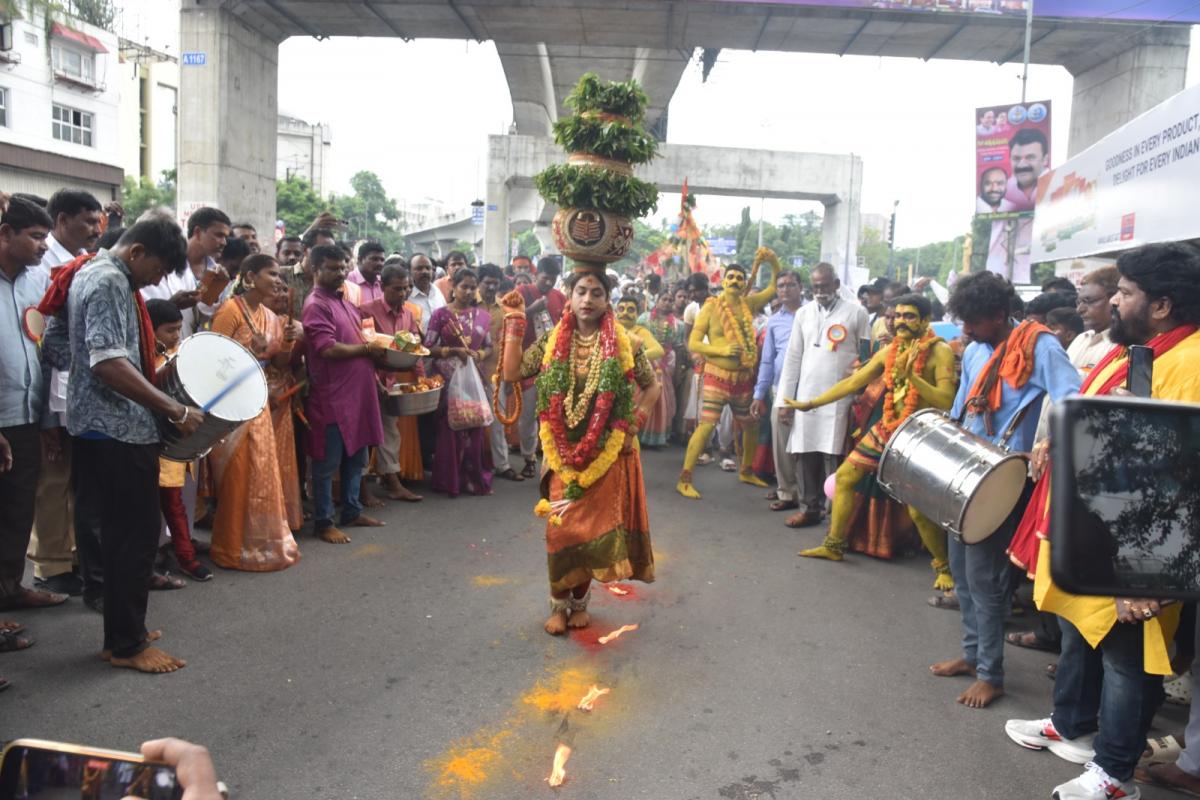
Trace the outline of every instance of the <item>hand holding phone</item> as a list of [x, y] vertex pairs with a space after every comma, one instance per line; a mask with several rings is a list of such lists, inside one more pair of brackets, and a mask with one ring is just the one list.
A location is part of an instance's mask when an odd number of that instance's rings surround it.
[[224, 800], [228, 793], [216, 778], [215, 768], [207, 750], [200, 746], [175, 738], [145, 741], [140, 754], [101, 749], [34, 739], [18, 739], [5, 747], [0, 765], [0, 798], [18, 797], [29, 800], [48, 800], [77, 795], [81, 798], [108, 796], [146, 800]]
[[1133, 345], [1128, 348], [1128, 374], [1126, 387], [1131, 394], [1137, 397], [1150, 398], [1152, 391], [1152, 378], [1154, 353], [1152, 348], [1140, 345]]

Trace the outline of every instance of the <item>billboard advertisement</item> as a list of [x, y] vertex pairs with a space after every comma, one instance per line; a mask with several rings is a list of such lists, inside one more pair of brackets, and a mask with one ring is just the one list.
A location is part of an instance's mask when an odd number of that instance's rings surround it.
[[[1194, 0], [1087, 0], [1037, 0], [1034, 7], [1034, 16], [1038, 18], [1058, 18], [1115, 21], [1169, 23], [1200, 23], [1200, 8]], [[1025, 16], [1027, 12], [1027, 0], [719, 0], [729, 2], [851, 9], [945, 13], [967, 13], [982, 16]]]
[[973, 187], [976, 216], [991, 222], [987, 256], [987, 269], [1005, 276], [1015, 283], [1029, 283], [1031, 270], [1030, 248], [1038, 178], [1049, 169], [1051, 157], [1051, 104], [1048, 100], [1028, 103], [987, 106], [975, 109], [974, 118], [976, 153], [975, 178]]
[[1124, 250], [1147, 244], [1200, 237], [1200, 217], [1195, 212], [1195, 187], [1200, 184], [1200, 85], [1177, 94], [1133, 120], [1039, 179], [1032, 247], [1034, 261], [1056, 261]]

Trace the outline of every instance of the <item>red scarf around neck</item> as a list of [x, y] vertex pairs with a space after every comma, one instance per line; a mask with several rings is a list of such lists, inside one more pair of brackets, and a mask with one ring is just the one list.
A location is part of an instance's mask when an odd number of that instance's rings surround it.
[[[86, 252], [55, 271], [52, 281], [38, 306], [37, 310], [47, 317], [55, 316], [66, 305], [70, 287], [77, 274], [96, 254]], [[153, 384], [155, 380], [155, 342], [153, 326], [144, 299], [130, 281], [130, 288], [133, 294], [138, 315], [140, 365], [144, 376]]]
[[[1116, 388], [1123, 385], [1127, 381], [1129, 365], [1127, 360], [1116, 368], [1104, 383], [1094, 391], [1088, 391], [1097, 380], [1106, 367], [1119, 358], [1127, 357], [1127, 348], [1116, 344], [1089, 373], [1081, 389], [1081, 394], [1100, 395], [1108, 395]], [[1153, 350], [1155, 359], [1165, 353], [1200, 329], [1196, 324], [1179, 325], [1170, 331], [1155, 336], [1145, 344]]]

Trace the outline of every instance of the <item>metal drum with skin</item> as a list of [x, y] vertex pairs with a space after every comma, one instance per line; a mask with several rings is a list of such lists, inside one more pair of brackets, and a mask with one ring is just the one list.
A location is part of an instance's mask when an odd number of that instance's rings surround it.
[[937, 409], [924, 409], [913, 414], [895, 430], [881, 457], [877, 476], [879, 484], [899, 502], [912, 506], [936, 523], [969, 544], [981, 542], [993, 534], [1010, 514], [1021, 496], [1027, 479], [1027, 461], [1024, 455], [1012, 453], [969, 432]]
[[157, 384], [162, 391], [185, 405], [202, 408], [224, 393], [210, 409], [206, 410], [204, 422], [190, 436], [182, 437], [177, 427], [160, 418], [161, 456], [170, 460], [188, 462], [205, 455], [217, 444], [241, 425], [257, 417], [266, 406], [268, 395], [266, 378], [258, 361], [250, 351], [234, 340], [214, 332], [200, 332], [189, 337], [181, 343], [175, 355], [159, 370]]

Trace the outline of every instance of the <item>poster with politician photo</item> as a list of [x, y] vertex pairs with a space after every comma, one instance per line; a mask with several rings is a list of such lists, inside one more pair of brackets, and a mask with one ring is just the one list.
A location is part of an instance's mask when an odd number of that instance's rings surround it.
[[1050, 101], [1038, 101], [1033, 103], [983, 107], [975, 110], [976, 154], [975, 206], [977, 217], [992, 221], [985, 268], [1019, 284], [1030, 282], [1033, 214], [1038, 178], [1050, 168]]
[[976, 154], [976, 176], [974, 185], [976, 214], [996, 219], [1009, 218], [1023, 212], [1032, 212], [1038, 177], [1050, 168], [1050, 101], [1039, 101], [1034, 103], [983, 107], [975, 110]]

